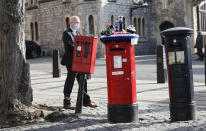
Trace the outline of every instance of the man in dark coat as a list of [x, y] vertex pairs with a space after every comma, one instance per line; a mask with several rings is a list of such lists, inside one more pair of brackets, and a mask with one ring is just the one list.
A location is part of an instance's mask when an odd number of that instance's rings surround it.
[[200, 31], [198, 31], [198, 35], [196, 40], [196, 44], [195, 44], [194, 48], [197, 48], [197, 53], [195, 53], [199, 56], [199, 60], [203, 60], [204, 55], [202, 51], [203, 45], [203, 37]]
[[[72, 16], [70, 20], [70, 28], [66, 31], [63, 32], [63, 39], [65, 50], [65, 54], [64, 54], [62, 59], [61, 62], [62, 65], [66, 65], [67, 71], [67, 76], [64, 87], [64, 108], [66, 109], [70, 109], [74, 110], [76, 108], [72, 106], [71, 105], [71, 99], [70, 97], [74, 83], [75, 78], [77, 78], [78, 84], [80, 80], [80, 74], [72, 71], [73, 53], [75, 41], [75, 35], [80, 35], [80, 33], [78, 31], [80, 25], [80, 21], [79, 17], [75, 16]], [[96, 105], [91, 103], [91, 101], [89, 96], [87, 93], [87, 81], [85, 77], [84, 89], [83, 106], [90, 107], [94, 108], [98, 106]]]

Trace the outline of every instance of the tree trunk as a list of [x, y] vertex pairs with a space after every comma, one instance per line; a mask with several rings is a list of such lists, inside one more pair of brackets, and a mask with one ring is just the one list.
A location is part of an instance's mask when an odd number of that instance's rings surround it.
[[16, 125], [19, 122], [26, 121], [31, 119], [31, 112], [35, 112], [35, 110], [31, 111], [29, 107], [31, 106], [32, 98], [32, 92], [30, 78], [29, 64], [26, 63], [25, 54], [25, 47], [24, 24], [24, 12], [25, 14], [24, 4], [25, 0], [0, 0], [0, 129], [4, 124], [8, 125], [12, 124]]

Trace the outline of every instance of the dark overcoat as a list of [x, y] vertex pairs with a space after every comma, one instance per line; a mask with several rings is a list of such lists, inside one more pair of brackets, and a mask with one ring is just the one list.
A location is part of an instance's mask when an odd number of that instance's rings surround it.
[[199, 33], [196, 40], [196, 44], [195, 44], [194, 48], [201, 49], [203, 48], [203, 36], [200, 34]]
[[[73, 57], [73, 53], [75, 41], [75, 36], [72, 30], [72, 29], [69, 28], [68, 30], [63, 32], [63, 36], [62, 37], [64, 44], [65, 52], [62, 58], [61, 63], [62, 65], [66, 65], [68, 68], [72, 68]], [[77, 32], [78, 34], [79, 36], [79, 32]]]

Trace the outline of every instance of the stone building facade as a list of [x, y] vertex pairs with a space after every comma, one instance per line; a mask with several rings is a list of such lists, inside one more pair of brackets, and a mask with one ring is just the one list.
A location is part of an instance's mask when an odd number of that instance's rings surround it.
[[[142, 41], [140, 38], [140, 43], [136, 47], [136, 52], [140, 52], [139, 54], [154, 52], [153, 48], [154, 49], [155, 48], [157, 44], [162, 44], [161, 39], [160, 32], [168, 28], [175, 27], [186, 27], [194, 29], [194, 35], [192, 36], [191, 43], [191, 50], [194, 51], [194, 44], [196, 36], [197, 24], [197, 14], [196, 5], [203, 1], [197, 0], [199, 1], [189, 0], [142, 0], [142, 2], [140, 3], [146, 3], [148, 4], [140, 4], [135, 7], [133, 7], [132, 12], [133, 25], [137, 20], [136, 28], [141, 27], [145, 28], [145, 32], [143, 36]], [[146, 49], [149, 52], [142, 51], [142, 50]], [[142, 22], [143, 18], [146, 22], [147, 23]]]
[[[123, 16], [124, 24], [125, 28], [132, 23], [136, 28], [137, 32], [140, 36], [139, 43], [135, 48], [136, 55], [154, 54], [156, 45], [161, 43], [161, 39], [160, 34], [161, 30], [171, 27], [179, 26], [183, 26], [196, 29], [196, 20], [194, 4], [194, 0], [27, 0], [26, 5], [26, 27], [25, 32], [26, 36], [26, 40], [33, 40], [40, 44], [41, 47], [44, 54], [51, 55], [53, 49], [59, 49], [61, 55], [64, 51], [62, 39], [62, 32], [68, 28], [69, 24], [69, 19], [72, 15], [76, 15], [80, 17], [81, 21], [80, 31], [82, 35], [86, 35], [95, 36], [99, 37], [102, 30], [106, 28], [104, 27], [109, 24], [113, 24], [119, 16]], [[104, 56], [104, 46], [100, 41], [98, 45], [98, 50], [97, 57], [101, 57]]]

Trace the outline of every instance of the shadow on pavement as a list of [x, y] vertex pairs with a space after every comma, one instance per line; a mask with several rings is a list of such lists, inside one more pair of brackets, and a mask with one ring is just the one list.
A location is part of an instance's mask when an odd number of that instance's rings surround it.
[[31, 59], [27, 59], [27, 61], [29, 64], [33, 64], [46, 63], [52, 63], [52, 57], [37, 57], [39, 58]]
[[[49, 74], [44, 75], [40, 74], [41, 75], [34, 75], [36, 76], [32, 75], [31, 80], [38, 80], [52, 78], [52, 76], [47, 75]], [[40, 76], [40, 77], [39, 78], [39, 76]]]
[[205, 84], [201, 84], [203, 85], [197, 85], [193, 88], [197, 87], [201, 87], [206, 89], [206, 88]]
[[[150, 85], [157, 84], [161, 84], [159, 83], [139, 83], [141, 84], [137, 83], [137, 87], [139, 85], [148, 85], [152, 84]], [[163, 82], [163, 84], [164, 84], [164, 83]]]
[[61, 86], [48, 87], [50, 88], [39, 89], [39, 91], [43, 91], [50, 90], [58, 88], [61, 88], [65, 86], [63, 85], [59, 85]]
[[107, 87], [102, 87], [93, 89], [89, 89], [89, 88], [88, 86], [88, 91], [95, 91], [105, 89], [107, 89]]
[[143, 55], [141, 56], [135, 56], [135, 60], [143, 60], [152, 59], [156, 59], [156, 55]]
[[94, 66], [105, 66], [106, 68], [106, 63], [104, 64], [97, 64]]
[[147, 60], [137, 61], [134, 63], [139, 65], [142, 64], [142, 65], [149, 64], [156, 64], [156, 60], [150, 59], [145, 59]]
[[32, 85], [45, 84], [57, 83], [60, 82], [64, 84], [65, 80], [60, 80], [62, 81], [52, 81], [54, 82], [48, 81], [40, 82], [36, 83], [32, 82]]
[[163, 89], [168, 89], [165, 87], [160, 87], [162, 88], [148, 89], [150, 90], [137, 91], [137, 93], [149, 92], [154, 91], [159, 91]]
[[[203, 68], [194, 68], [193, 66], [193, 76], [195, 71], [195, 74], [199, 75], [198, 74], [200, 75], [205, 75], [203, 71], [205, 69]], [[204, 77], [205, 76], [203, 76], [203, 77]]]

